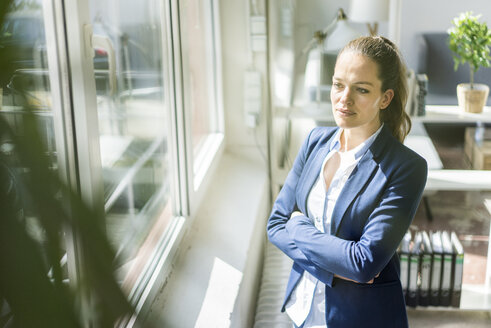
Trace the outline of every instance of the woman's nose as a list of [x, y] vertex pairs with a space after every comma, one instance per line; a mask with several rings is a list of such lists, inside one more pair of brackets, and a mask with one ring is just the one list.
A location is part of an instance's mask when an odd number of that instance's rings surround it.
[[351, 88], [345, 88], [342, 93], [341, 95], [340, 102], [341, 102], [345, 104], [352, 104], [353, 101], [352, 100], [350, 89]]

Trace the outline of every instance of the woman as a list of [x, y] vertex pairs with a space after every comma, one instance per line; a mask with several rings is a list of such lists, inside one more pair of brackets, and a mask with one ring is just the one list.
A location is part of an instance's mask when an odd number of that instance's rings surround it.
[[402, 144], [410, 128], [410, 120], [404, 109], [407, 97], [405, 68], [396, 46], [385, 37], [360, 37], [352, 41], [340, 52], [335, 66], [331, 99], [336, 128], [321, 127], [313, 129], [305, 141], [275, 202], [267, 227], [269, 240], [294, 260], [282, 309], [291, 317], [296, 326], [309, 327], [408, 327], [406, 309], [399, 277], [399, 261], [395, 252], [410, 224], [420, 201], [427, 177], [427, 165], [425, 160]]

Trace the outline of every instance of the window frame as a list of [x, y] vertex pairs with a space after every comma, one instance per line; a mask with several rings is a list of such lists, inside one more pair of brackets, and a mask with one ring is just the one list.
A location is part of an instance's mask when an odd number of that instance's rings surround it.
[[[213, 85], [213, 91], [209, 99], [209, 108], [213, 111], [212, 118], [216, 125], [214, 131], [204, 138], [202, 143], [203, 148], [195, 157], [192, 141], [192, 130], [191, 109], [185, 106], [184, 78], [179, 85], [182, 89], [180, 94], [182, 107], [180, 113], [184, 116], [183, 120], [185, 124], [185, 142], [187, 161], [187, 167], [188, 213], [192, 219], [197, 211], [211, 183], [211, 179], [222, 156], [225, 148], [223, 99], [222, 67], [219, 4], [219, 0], [207, 0], [207, 13], [210, 13], [211, 17], [207, 17], [207, 24], [211, 25], [210, 35], [207, 35], [207, 46], [211, 47], [212, 58], [210, 64], [212, 67], [206, 69], [212, 73], [209, 79], [209, 85]], [[182, 55], [183, 48], [181, 42], [181, 35], [180, 32], [177, 38], [179, 41], [180, 59]], [[179, 13], [179, 1], [175, 0], [171, 1]], [[184, 75], [184, 69], [181, 59], [181, 64], [179, 68], [180, 73]]]
[[[224, 150], [224, 129], [219, 13], [218, 0], [210, 0], [212, 29], [211, 34], [213, 51], [212, 66], [214, 91], [210, 101], [214, 102], [214, 109], [217, 132], [209, 135], [206, 139], [207, 150], [203, 156], [193, 157], [193, 152], [191, 131], [190, 109], [185, 107], [179, 8], [179, 0], [157, 0], [160, 5], [162, 36], [162, 55], [167, 64], [163, 66], [165, 105], [169, 110], [169, 146], [172, 219], [166, 232], [160, 237], [151, 257], [137, 282], [133, 285], [129, 293], [129, 299], [136, 307], [137, 312], [133, 317], [121, 322], [120, 326], [132, 327], [140, 315], [148, 310], [151, 301], [162, 286], [169, 273], [180, 243], [193, 220], [194, 215], [208, 188], [213, 174]], [[60, 37], [56, 42], [56, 56], [51, 59], [62, 78], [58, 81], [53, 81], [63, 93], [57, 94], [53, 102], [59, 113], [58, 131], [63, 132], [63, 142], [67, 150], [60, 158], [66, 179], [87, 203], [103, 213], [104, 209], [103, 185], [100, 152], [98, 120], [91, 38], [90, 2], [54, 0], [54, 6], [49, 8], [56, 23], [56, 35]], [[76, 235], [68, 241], [73, 251], [73, 273], [78, 272], [77, 268], [83, 265], [82, 255], [78, 253]], [[195, 174], [195, 164], [199, 167]], [[77, 279], [71, 275], [70, 279]]]

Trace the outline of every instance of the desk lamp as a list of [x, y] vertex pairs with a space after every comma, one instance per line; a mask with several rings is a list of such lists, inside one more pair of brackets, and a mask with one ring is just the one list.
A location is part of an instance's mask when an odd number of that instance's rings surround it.
[[350, 19], [354, 22], [366, 23], [368, 29], [371, 36], [377, 35], [378, 31], [378, 22], [384, 21], [388, 21], [389, 9], [389, 0], [350, 0]]
[[307, 63], [305, 69], [305, 85], [308, 102], [317, 102], [318, 105], [322, 102], [329, 102], [330, 96], [330, 88], [332, 84], [332, 76], [337, 55], [343, 46], [356, 37], [360, 36], [360, 32], [351, 27], [344, 12], [340, 7], [334, 20], [323, 30], [315, 32], [314, 36], [307, 44], [302, 52], [304, 55], [308, 53]]

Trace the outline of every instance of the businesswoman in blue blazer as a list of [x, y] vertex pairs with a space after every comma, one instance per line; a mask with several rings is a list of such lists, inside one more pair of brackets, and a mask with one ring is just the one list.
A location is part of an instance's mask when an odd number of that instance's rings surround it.
[[400, 268], [396, 250], [411, 222], [420, 201], [427, 177], [427, 165], [425, 160], [402, 144], [412, 124], [404, 109], [407, 98], [405, 67], [396, 46], [385, 37], [360, 37], [352, 41], [341, 51], [336, 62], [331, 93], [332, 110], [337, 127], [319, 127], [312, 130], [304, 142], [275, 202], [267, 226], [269, 240], [294, 261], [287, 286], [286, 295], [282, 311], [286, 311], [297, 327], [378, 327], [408, 327], [405, 303], [399, 277]]

